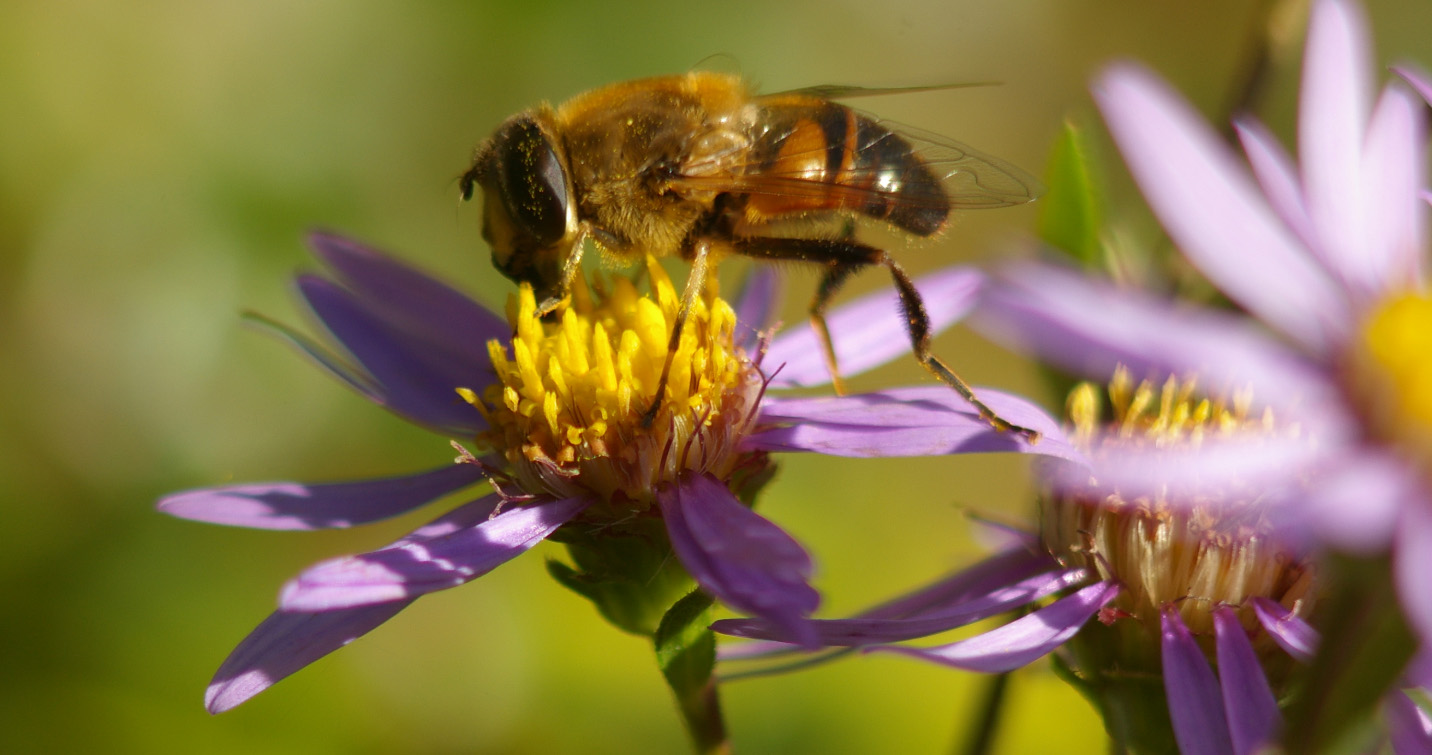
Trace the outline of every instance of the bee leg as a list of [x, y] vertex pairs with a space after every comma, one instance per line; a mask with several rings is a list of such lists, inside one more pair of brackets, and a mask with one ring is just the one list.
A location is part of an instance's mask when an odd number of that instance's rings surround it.
[[907, 329], [915, 356], [929, 371], [957, 392], [978, 411], [981, 417], [996, 429], [1003, 432], [1016, 432], [1032, 443], [1037, 442], [1041, 435], [1038, 431], [1016, 425], [1004, 419], [976, 396], [972, 388], [930, 350], [931, 339], [929, 318], [925, 310], [921, 296], [906, 272], [884, 252], [880, 251], [880, 263], [890, 271], [900, 297], [902, 309], [905, 313]]
[[648, 428], [652, 426], [663, 402], [673, 360], [679, 346], [684, 325], [693, 304], [705, 286], [709, 270], [709, 244], [703, 241], [695, 244], [691, 267], [684, 289], [669, 341], [667, 354], [651, 405], [642, 415], [640, 422], [642, 428]]
[[572, 249], [563, 262], [561, 270], [559, 286], [554, 293], [538, 303], [536, 311], [539, 317], [544, 317], [558, 309], [566, 300], [572, 288], [572, 284], [581, 269], [581, 263], [585, 249], [585, 241], [589, 231], [584, 228], [577, 237]]
[[909, 276], [900, 265], [883, 250], [859, 242], [842, 240], [768, 238], [746, 238], [735, 245], [736, 251], [747, 256], [764, 259], [798, 260], [825, 264], [829, 267], [811, 306], [812, 321], [822, 339], [829, 363], [834, 364], [833, 348], [824, 319], [824, 311], [830, 299], [852, 272], [871, 265], [881, 265], [890, 272], [898, 293], [914, 356], [930, 372], [953, 389], [976, 409], [981, 417], [998, 431], [1019, 433], [1032, 443], [1041, 436], [1037, 431], [1016, 425], [1004, 419], [976, 396], [972, 388], [930, 350], [931, 328], [922, 298]]
[[[810, 322], [820, 342], [823, 357], [831, 378], [832, 388], [837, 395], [846, 395], [848, 391], [839, 369], [838, 360], [825, 316], [825, 311], [830, 301], [848, 278], [864, 266], [860, 262], [833, 261], [828, 264], [809, 309]], [[847, 219], [837, 238], [836, 244], [853, 244], [863, 246], [853, 241], [856, 228], [854, 219]]]
[[819, 339], [823, 357], [832, 381], [832, 387], [837, 395], [844, 395], [848, 392], [840, 372], [831, 334], [825, 316], [825, 311], [830, 301], [851, 274], [859, 270], [861, 265], [836, 263], [829, 266], [821, 280], [809, 309], [810, 322]]

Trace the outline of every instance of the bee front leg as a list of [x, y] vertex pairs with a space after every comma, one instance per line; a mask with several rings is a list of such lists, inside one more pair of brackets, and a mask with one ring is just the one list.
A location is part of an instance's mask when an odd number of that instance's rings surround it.
[[571, 291], [573, 282], [581, 269], [581, 264], [585, 249], [585, 242], [591, 230], [584, 225], [578, 232], [571, 249], [563, 261], [560, 273], [558, 288], [539, 303], [536, 310], [539, 317], [545, 317], [559, 308], [566, 300]]
[[667, 353], [651, 406], [641, 415], [641, 427], [648, 428], [652, 426], [663, 402], [674, 357], [678, 349], [684, 325], [693, 304], [704, 288], [709, 272], [709, 242], [702, 240], [695, 244], [692, 259], [692, 263], [669, 339]]

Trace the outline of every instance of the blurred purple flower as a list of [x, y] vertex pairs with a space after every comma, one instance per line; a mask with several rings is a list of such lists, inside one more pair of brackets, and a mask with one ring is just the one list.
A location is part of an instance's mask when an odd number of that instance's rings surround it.
[[1366, 24], [1358, 6], [1341, 0], [1318, 0], [1313, 5], [1304, 64], [1299, 123], [1300, 168], [1261, 124], [1246, 118], [1236, 124], [1253, 176], [1184, 101], [1151, 74], [1133, 65], [1116, 65], [1098, 80], [1094, 93], [1112, 134], [1154, 212], [1187, 259], [1253, 318], [1208, 311], [1107, 285], [1047, 265], [1015, 265], [986, 298], [980, 319], [988, 328], [1073, 372], [1103, 379], [1120, 363], [1136, 374], [1197, 375], [1210, 393], [1249, 392], [1285, 426], [1299, 430], [1276, 437], [1235, 437], [1174, 453], [1153, 449], [1134, 450], [1105, 464], [1106, 480], [1127, 490], [1235, 479], [1263, 490], [1265, 506], [1284, 509], [1283, 521], [1338, 549], [1366, 555], [1391, 551], [1402, 607], [1423, 638], [1432, 640], [1432, 584], [1423, 575], [1432, 556], [1432, 490], [1426, 481], [1432, 446], [1432, 307], [1425, 294], [1424, 106], [1396, 81], [1383, 89], [1374, 106]]
[[[979, 393], [1002, 417], [1045, 434], [1034, 448], [1017, 435], [997, 433], [947, 387], [936, 385], [841, 397], [774, 397], [765, 389], [829, 382], [809, 327], [783, 332], [767, 343], [759, 335], [771, 318], [774, 285], [763, 271], [736, 307], [734, 338], [743, 366], [719, 409], [726, 417], [711, 430], [711, 404], [697, 417], [679, 415], [628, 440], [627, 456], [639, 457], [635, 472], [610, 463], [581, 477], [538, 452], [538, 440], [504, 460], [500, 453], [434, 469], [396, 478], [322, 484], [286, 482], [224, 486], [176, 493], [159, 501], [160, 510], [186, 519], [282, 531], [350, 527], [392, 517], [484, 481], [487, 474], [519, 484], [465, 503], [382, 549], [316, 564], [285, 585], [278, 610], [258, 626], [221, 665], [205, 696], [210, 712], [228, 711], [293, 672], [382, 624], [421, 595], [470, 582], [564, 528], [586, 521], [607, 524], [632, 497], [651, 499], [642, 515], [660, 515], [673, 551], [702, 589], [735, 609], [771, 621], [784, 639], [811, 645], [817, 641], [807, 618], [820, 599], [808, 583], [812, 561], [791, 537], [738, 500], [729, 477], [744, 465], [763, 464], [767, 452], [792, 451], [858, 457], [1021, 451], [1078, 459], [1053, 420], [1023, 399], [985, 389]], [[503, 406], [528, 407], [523, 389], [499, 382], [499, 371], [516, 374], [530, 368], [508, 322], [440, 282], [352, 241], [315, 234], [312, 246], [334, 272], [334, 280], [307, 274], [297, 280], [301, 296], [342, 349], [342, 356], [292, 331], [273, 326], [333, 376], [399, 416], [449, 437], [491, 439], [525, 425], [492, 422]], [[856, 301], [830, 316], [842, 367], [854, 374], [907, 351], [894, 293]], [[964, 316], [983, 280], [973, 271], [951, 268], [918, 281], [938, 328]], [[603, 430], [603, 418], [587, 416], [588, 424], [557, 426], [557, 414], [575, 409], [536, 405], [535, 428], [547, 417], [558, 445], [583, 442]], [[744, 354], [772, 367], [770, 378], [762, 376]]]
[[[781, 641], [780, 628], [763, 618], [721, 620], [712, 627], [718, 632], [757, 641], [721, 647], [727, 678], [768, 674], [827, 660], [852, 649], [903, 654], [948, 667], [987, 673], [1010, 672], [1057, 650], [1083, 690], [1106, 715], [1106, 727], [1123, 749], [1166, 749], [1169, 726], [1181, 752], [1252, 754], [1278, 744], [1283, 725], [1278, 701], [1291, 691], [1287, 656], [1306, 662], [1318, 643], [1317, 632], [1307, 622], [1320, 593], [1312, 558], [1281, 536], [1276, 522], [1262, 515], [1256, 490], [1226, 484], [1220, 497], [1204, 495], [1196, 504], [1164, 497], [1130, 496], [1103, 484], [1102, 461], [1130, 447], [1177, 449], [1237, 425], [1250, 430], [1264, 423], [1233, 404], [1195, 400], [1191, 384], [1168, 381], [1160, 393], [1146, 383], [1131, 391], [1124, 372], [1110, 386], [1116, 415], [1111, 427], [1098, 427], [1096, 403], [1082, 386], [1071, 399], [1076, 445], [1086, 452], [1089, 463], [1049, 462], [1060, 469], [1045, 481], [1061, 483], [1041, 499], [1039, 534], [1010, 531], [1015, 543], [990, 558], [850, 618], [811, 620], [827, 655], [782, 662], [781, 658], [805, 650]], [[1428, 718], [1408, 695], [1394, 689], [1385, 699], [1389, 739], [1398, 753], [1428, 752], [1432, 745]], [[892, 644], [923, 638], [1021, 608], [1029, 613], [969, 638], [931, 648]], [[1168, 724], [1157, 723], [1147, 683], [1162, 678]], [[1407, 685], [1423, 687], [1427, 676], [1413, 666]], [[766, 665], [732, 673], [730, 663], [755, 661]]]

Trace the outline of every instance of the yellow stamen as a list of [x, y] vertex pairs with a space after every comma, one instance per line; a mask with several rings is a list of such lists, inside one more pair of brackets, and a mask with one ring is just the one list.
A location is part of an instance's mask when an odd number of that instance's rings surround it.
[[[1127, 496], [1091, 480], [1087, 487], [1045, 496], [1041, 503], [1041, 534], [1047, 548], [1058, 558], [1125, 586], [1113, 607], [1142, 624], [1142, 637], [1158, 637], [1160, 608], [1177, 605], [1184, 621], [1197, 635], [1212, 633], [1212, 610], [1220, 605], [1246, 606], [1239, 612], [1245, 627], [1253, 630], [1257, 622], [1246, 602], [1252, 596], [1268, 597], [1306, 617], [1315, 599], [1311, 565], [1279, 539], [1257, 507], [1256, 491], [1243, 490], [1236, 480], [1227, 481], [1195, 501], [1171, 501], [1160, 495]], [[1207, 437], [1258, 436], [1279, 431], [1269, 410], [1250, 416], [1251, 394], [1242, 390], [1230, 401], [1199, 397], [1195, 380], [1166, 379], [1157, 390], [1149, 380], [1134, 384], [1126, 369], [1118, 368], [1108, 388], [1112, 416], [1108, 431], [1100, 431], [1097, 389], [1088, 383], [1077, 386], [1068, 399], [1075, 439], [1097, 464], [1100, 456], [1130, 449], [1186, 449], [1195, 447]], [[1256, 644], [1267, 654], [1275, 651], [1263, 634]]]
[[1407, 294], [1387, 301], [1367, 319], [1364, 325], [1360, 359], [1354, 362], [1360, 382], [1358, 393], [1373, 424], [1384, 437], [1402, 444], [1416, 458], [1426, 463], [1432, 462], [1432, 299], [1420, 294]]
[[685, 470], [697, 469], [724, 477], [737, 461], [736, 445], [752, 423], [762, 378], [747, 358], [733, 346], [735, 314], [712, 285], [692, 305], [671, 362], [664, 403], [651, 427], [641, 426], [641, 416], [651, 403], [669, 351], [670, 333], [682, 301], [672, 282], [655, 260], [648, 260], [647, 270], [653, 294], [643, 297], [628, 278], [616, 278], [608, 286], [575, 282], [569, 304], [557, 322], [545, 322], [536, 315], [535, 295], [525, 284], [509, 304], [508, 313], [515, 332], [510, 353], [496, 340], [487, 345], [499, 380], [482, 396], [459, 390], [460, 395], [482, 411], [492, 428], [479, 439], [510, 462], [524, 489], [566, 496], [595, 493], [606, 500], [616, 496], [638, 508], [649, 505], [654, 488]]

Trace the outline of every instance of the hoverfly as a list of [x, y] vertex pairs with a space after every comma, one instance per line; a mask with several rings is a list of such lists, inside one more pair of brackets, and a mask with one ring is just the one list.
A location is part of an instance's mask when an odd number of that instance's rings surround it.
[[[533, 285], [542, 314], [558, 308], [578, 272], [586, 239], [617, 255], [679, 255], [693, 263], [669, 344], [676, 349], [687, 312], [711, 268], [723, 255], [736, 254], [760, 260], [809, 262], [826, 268], [809, 309], [836, 391], [844, 392], [824, 310], [850, 274], [874, 264], [889, 270], [899, 295], [914, 356], [934, 375], [957, 391], [996, 429], [1038, 436], [999, 417], [930, 348], [930, 324], [920, 295], [902, 266], [885, 250], [853, 239], [854, 219], [881, 221], [909, 235], [927, 237], [943, 230], [953, 209], [1005, 207], [1030, 202], [1041, 192], [1036, 181], [1016, 167], [947, 139], [895, 127], [838, 103], [831, 98], [889, 91], [827, 86], [758, 96], [738, 77], [707, 71], [616, 83], [581, 94], [556, 107], [544, 104], [510, 117], [480, 146], [460, 183], [463, 198], [470, 199], [479, 186], [484, 196], [483, 235], [491, 247], [493, 264], [510, 279]], [[664, 372], [643, 422], [649, 426], [659, 408], [668, 376]], [[843, 228], [824, 235], [811, 229], [823, 223]]]

